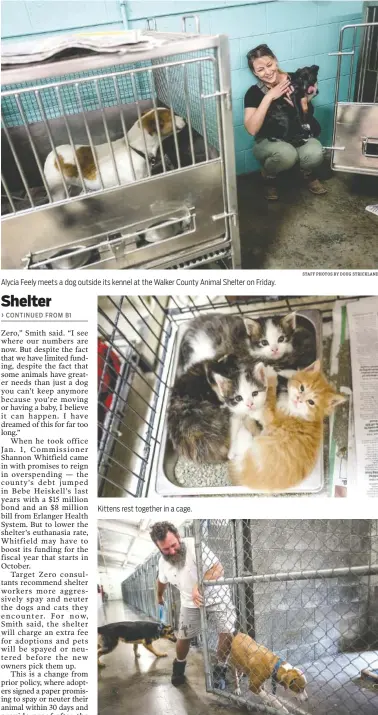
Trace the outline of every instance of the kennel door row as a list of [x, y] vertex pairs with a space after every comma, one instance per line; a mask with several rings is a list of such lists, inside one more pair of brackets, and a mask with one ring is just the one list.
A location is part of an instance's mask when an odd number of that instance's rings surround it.
[[[378, 21], [344, 26], [340, 32], [339, 51], [331, 54], [338, 54], [338, 63], [335, 94], [335, 110], [332, 161], [332, 166], [334, 170], [363, 174], [378, 175]], [[369, 9], [374, 20], [378, 20], [378, 5]]]

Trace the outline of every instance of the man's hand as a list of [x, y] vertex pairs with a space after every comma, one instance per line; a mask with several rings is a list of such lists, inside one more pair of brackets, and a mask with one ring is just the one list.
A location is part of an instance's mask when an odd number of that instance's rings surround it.
[[198, 584], [196, 584], [193, 589], [192, 592], [192, 598], [194, 603], [196, 607], [199, 607], [203, 605], [204, 601], [203, 597], [200, 592], [198, 586]]

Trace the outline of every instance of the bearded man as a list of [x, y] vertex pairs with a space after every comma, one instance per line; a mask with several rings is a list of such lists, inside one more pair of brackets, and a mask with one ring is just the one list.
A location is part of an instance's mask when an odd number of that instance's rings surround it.
[[[230, 587], [222, 585], [207, 586], [203, 597], [199, 589], [198, 580], [197, 561], [193, 537], [182, 538], [174, 525], [168, 522], [159, 522], [154, 524], [150, 532], [151, 538], [161, 552], [157, 584], [157, 596], [159, 605], [164, 605], [164, 592], [169, 582], [180, 590], [181, 607], [176, 647], [176, 657], [173, 663], [172, 684], [178, 686], [186, 682], [185, 669], [187, 656], [189, 652], [191, 639], [200, 634], [200, 607], [204, 606], [210, 632], [216, 632], [218, 636], [217, 661], [213, 669], [213, 682], [215, 688], [225, 689], [226, 661], [230, 652], [236, 617], [236, 613], [232, 601]], [[204, 580], [215, 581], [224, 576], [224, 569], [218, 558], [212, 553], [206, 545], [202, 544], [201, 550], [202, 558], [202, 572]]]

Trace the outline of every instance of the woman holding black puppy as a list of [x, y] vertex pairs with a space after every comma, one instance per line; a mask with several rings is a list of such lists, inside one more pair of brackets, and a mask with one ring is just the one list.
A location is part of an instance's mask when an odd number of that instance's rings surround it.
[[265, 197], [269, 200], [277, 200], [276, 176], [281, 172], [290, 169], [298, 161], [309, 191], [317, 195], [322, 195], [327, 192], [319, 180], [314, 174], [314, 170], [323, 162], [323, 148], [319, 140], [314, 137], [320, 134], [320, 126], [314, 117], [310, 99], [306, 97], [301, 100], [302, 108], [307, 114], [307, 121], [314, 136], [310, 138], [301, 146], [294, 147], [291, 143], [279, 139], [271, 140], [271, 127], [267, 128], [266, 116], [272, 103], [283, 97], [288, 105], [287, 109], [289, 116], [296, 117], [296, 111], [290, 96], [292, 92], [289, 74], [279, 69], [277, 58], [267, 45], [260, 45], [248, 53], [247, 57], [250, 69], [259, 81], [247, 91], [244, 101], [244, 124], [246, 129], [256, 139], [253, 151], [254, 155], [263, 166], [262, 173], [266, 186]]

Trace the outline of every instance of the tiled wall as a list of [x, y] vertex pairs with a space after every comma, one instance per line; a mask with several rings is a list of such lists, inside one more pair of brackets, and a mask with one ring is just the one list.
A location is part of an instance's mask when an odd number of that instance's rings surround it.
[[[363, 3], [354, 1], [320, 2], [303, 1], [299, 2], [207, 2], [175, 2], [173, 11], [173, 2], [145, 2], [137, 0], [129, 0], [128, 5], [128, 15], [131, 27], [145, 27], [145, 17], [157, 17], [157, 25], [159, 30], [174, 31], [181, 27], [180, 15], [186, 12], [195, 12], [199, 15], [201, 33], [225, 33], [230, 37], [233, 108], [237, 174], [255, 171], [259, 166], [252, 153], [253, 139], [243, 127], [243, 98], [248, 87], [255, 81], [247, 66], [246, 55], [251, 48], [261, 43], [267, 43], [277, 55], [283, 69], [294, 70], [307, 64], [316, 64], [320, 65], [319, 80], [319, 95], [314, 101], [317, 117], [322, 127], [321, 139], [324, 145], [330, 145], [332, 138], [335, 82], [337, 58], [328, 56], [328, 52], [337, 51], [340, 26], [361, 20]], [[349, 61], [342, 61], [342, 91], [348, 83]]]
[[[243, 96], [254, 79], [246, 65], [246, 53], [252, 47], [263, 42], [269, 44], [278, 57], [283, 69], [294, 70], [300, 65], [316, 63], [320, 66], [319, 96], [314, 100], [316, 115], [322, 126], [321, 138], [324, 145], [330, 144], [332, 136], [333, 106], [337, 57], [329, 57], [328, 53], [337, 49], [339, 30], [342, 25], [361, 20], [362, 2], [347, 1], [327, 2], [314, 2], [307, 0], [296, 2], [277, 1], [267, 2], [250, 2], [238, 0], [215, 0], [206, 2], [200, 0], [160, 1], [128, 0], [125, 4], [130, 27], [146, 27], [146, 17], [156, 17], [159, 30], [173, 31], [181, 29], [181, 14], [196, 12], [200, 18], [201, 33], [226, 33], [230, 39], [234, 127], [237, 170], [239, 174], [258, 169], [258, 164], [252, 154], [253, 138], [248, 135], [243, 125]], [[119, 0], [96, 0], [92, 3], [81, 0], [2, 0], [2, 32], [5, 39], [21, 39], [82, 28], [108, 31], [123, 28]], [[342, 88], [346, 87], [348, 78], [348, 57], [343, 62]]]
[[2, 13], [2, 39], [7, 40], [23, 40], [34, 37], [72, 31], [79, 29], [92, 29], [96, 31], [107, 31], [117, 29], [122, 29], [121, 9], [119, 0], [98, 0], [92, 1], [76, 0], [2, 0], [1, 7]]

